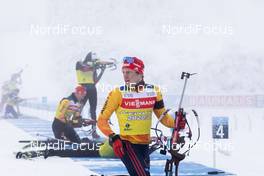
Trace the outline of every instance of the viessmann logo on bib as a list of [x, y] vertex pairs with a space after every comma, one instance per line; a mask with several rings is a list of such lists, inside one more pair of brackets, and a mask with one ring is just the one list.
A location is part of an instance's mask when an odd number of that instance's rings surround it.
[[123, 108], [130, 109], [147, 108], [153, 108], [154, 104], [155, 104], [156, 98], [154, 97], [151, 97], [147, 98], [124, 98], [122, 101], [121, 107]]

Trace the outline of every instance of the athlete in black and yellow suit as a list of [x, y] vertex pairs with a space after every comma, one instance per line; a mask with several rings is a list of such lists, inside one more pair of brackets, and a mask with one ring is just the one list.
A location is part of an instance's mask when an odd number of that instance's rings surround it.
[[[76, 63], [76, 67], [77, 79], [78, 83], [86, 88], [87, 93], [83, 101], [83, 106], [85, 106], [86, 102], [89, 101], [90, 107], [90, 115], [91, 119], [96, 120], [96, 116], [97, 98], [97, 93], [96, 84], [101, 78], [104, 72], [105, 68], [105, 66], [103, 66], [99, 68], [96, 67], [96, 64], [97, 60], [94, 52], [89, 52], [84, 60], [85, 61], [79, 61]], [[96, 131], [96, 125], [93, 125], [93, 127], [94, 133], [92, 134], [93, 138], [99, 138], [99, 136]], [[100, 70], [100, 71], [99, 75], [97, 73], [98, 68]]]
[[75, 131], [74, 129], [74, 125], [79, 123], [81, 118], [80, 114], [81, 114], [82, 105], [82, 101], [86, 95], [86, 89], [82, 86], [77, 86], [74, 93], [73, 93], [68, 97], [61, 100], [57, 108], [55, 117], [52, 126], [52, 128], [55, 138], [60, 139], [66, 139], [71, 141], [72, 142], [81, 143], [80, 137], [78, 135]]
[[[158, 87], [152, 85], [146, 84], [143, 79], [144, 64], [141, 60], [135, 57], [125, 57], [122, 70], [126, 85], [115, 89], [110, 92], [98, 119], [98, 127], [105, 135], [109, 137], [109, 143], [112, 145], [115, 155], [120, 158], [126, 167], [130, 175], [137, 176], [150, 176], [149, 168], [150, 169], [149, 147], [150, 141], [151, 143], [150, 133], [152, 121], [152, 113], [159, 117], [166, 111], [164, 105], [162, 95]], [[119, 126], [119, 132], [114, 132], [109, 125], [109, 119], [115, 111]], [[161, 121], [162, 124], [172, 129], [174, 125], [174, 120], [170, 115], [166, 114]]]

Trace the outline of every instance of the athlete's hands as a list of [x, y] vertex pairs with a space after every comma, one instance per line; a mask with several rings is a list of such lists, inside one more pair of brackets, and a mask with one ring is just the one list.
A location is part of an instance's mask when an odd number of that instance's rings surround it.
[[117, 157], [122, 158], [124, 155], [124, 151], [122, 141], [119, 135], [115, 134], [111, 134], [109, 137], [109, 143], [113, 148], [114, 152]]

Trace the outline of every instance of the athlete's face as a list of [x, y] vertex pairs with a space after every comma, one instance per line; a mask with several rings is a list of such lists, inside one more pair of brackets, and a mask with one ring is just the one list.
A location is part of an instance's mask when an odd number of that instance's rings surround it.
[[123, 68], [122, 71], [125, 83], [128, 84], [135, 84], [141, 81], [142, 79], [142, 75], [137, 73], [136, 71], [126, 68]]

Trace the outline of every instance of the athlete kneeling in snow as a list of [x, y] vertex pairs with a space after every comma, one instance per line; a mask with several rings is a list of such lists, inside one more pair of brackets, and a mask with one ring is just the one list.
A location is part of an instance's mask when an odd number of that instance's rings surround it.
[[[115, 155], [120, 158], [126, 167], [130, 175], [139, 176], [150, 175], [149, 169], [150, 169], [149, 149], [149, 145], [151, 141], [150, 135], [152, 116], [153, 110], [157, 117], [160, 117], [165, 111], [162, 95], [157, 86], [150, 85], [145, 83], [143, 79], [144, 63], [139, 59], [135, 57], [125, 57], [123, 60], [123, 65], [122, 69], [124, 80], [126, 85], [115, 89], [110, 92], [98, 119], [98, 127], [105, 135], [109, 137], [109, 143], [112, 145]], [[113, 112], [115, 112], [119, 123], [120, 134], [115, 134], [110, 127], [109, 120]], [[174, 119], [167, 114], [161, 121], [161, 123], [170, 128], [174, 128]]]
[[81, 139], [80, 138], [74, 129], [74, 127], [80, 127], [83, 125], [92, 125], [96, 124], [96, 121], [92, 120], [86, 120], [84, 121], [81, 116], [82, 105], [82, 101], [86, 95], [86, 89], [82, 86], [77, 86], [72, 94], [68, 97], [61, 100], [57, 108], [55, 117], [52, 126], [52, 128], [55, 138], [60, 139], [66, 139], [76, 143], [81, 143]]

